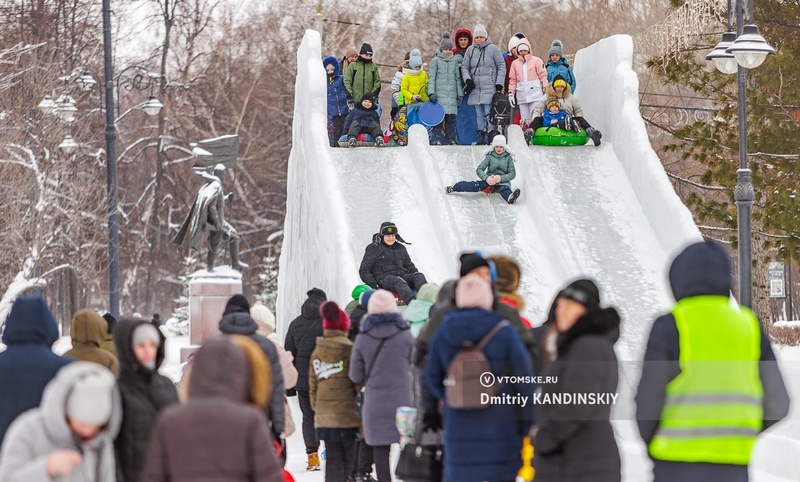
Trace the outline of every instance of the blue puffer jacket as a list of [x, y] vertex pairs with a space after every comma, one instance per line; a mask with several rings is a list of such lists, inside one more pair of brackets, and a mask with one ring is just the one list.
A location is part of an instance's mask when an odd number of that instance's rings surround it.
[[353, 122], [357, 122], [362, 127], [369, 127], [374, 122], [380, 123], [380, 119], [376, 104], [373, 103], [373, 105], [370, 109], [366, 109], [360, 104], [356, 104], [355, 108], [349, 113], [344, 125], [344, 131], [346, 134]]
[[323, 65], [326, 69], [329, 64], [334, 65], [334, 72], [333, 76], [327, 76], [327, 111], [329, 117], [348, 115], [349, 111], [347, 104], [347, 94], [344, 83], [339, 62], [334, 56], [328, 56], [323, 61]]
[[548, 83], [551, 84], [554, 78], [559, 74], [564, 77], [570, 86], [571, 90], [571, 93], [575, 93], [577, 85], [573, 70], [566, 58], [561, 57], [556, 63], [549, 60], [546, 65]]
[[[523, 436], [527, 435], [533, 420], [532, 398], [535, 388], [535, 383], [503, 383], [497, 392], [496, 396], [519, 395], [528, 397], [524, 408], [521, 403], [491, 404], [485, 409], [468, 411], [451, 408], [446, 400], [444, 412], [445, 480], [463, 482], [497, 482], [514, 480], [522, 463], [520, 455]], [[430, 358], [425, 368], [425, 381], [439, 400], [445, 400], [444, 380], [449, 366], [466, 340], [477, 344], [487, 332], [504, 318], [500, 314], [479, 308], [457, 309], [448, 313], [431, 341], [429, 352]], [[529, 356], [515, 329], [509, 325], [499, 330], [483, 349], [492, 371], [496, 376], [504, 373], [517, 377], [532, 377], [533, 372]]]
[[7, 345], [7, 349], [0, 354], [0, 445], [8, 428], [14, 419], [23, 412], [40, 405], [43, 390], [61, 367], [69, 363], [71, 359], [58, 356], [52, 352], [51, 345], [58, 340], [58, 329], [54, 318], [44, 300], [37, 296], [26, 296], [16, 300], [7, 319], [2, 341]]

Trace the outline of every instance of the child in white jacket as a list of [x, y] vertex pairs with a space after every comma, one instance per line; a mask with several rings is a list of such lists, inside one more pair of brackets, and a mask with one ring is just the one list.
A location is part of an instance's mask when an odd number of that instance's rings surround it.
[[530, 42], [526, 39], [521, 39], [517, 47], [518, 57], [512, 64], [509, 79], [509, 101], [512, 106], [519, 105], [521, 123], [523, 130], [530, 124], [535, 103], [545, 95], [545, 89], [547, 85], [547, 72], [541, 59], [531, 54]]

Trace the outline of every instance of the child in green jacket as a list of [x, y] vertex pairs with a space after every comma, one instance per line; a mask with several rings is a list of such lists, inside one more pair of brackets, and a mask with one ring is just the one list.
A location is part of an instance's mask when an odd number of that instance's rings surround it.
[[446, 187], [446, 193], [450, 194], [454, 192], [497, 192], [510, 204], [514, 204], [520, 195], [520, 189], [511, 190], [510, 183], [516, 176], [513, 158], [506, 148], [506, 138], [502, 135], [496, 135], [492, 142], [493, 150], [488, 152], [484, 160], [476, 169], [476, 173], [481, 180], [477, 181], [461, 181]]

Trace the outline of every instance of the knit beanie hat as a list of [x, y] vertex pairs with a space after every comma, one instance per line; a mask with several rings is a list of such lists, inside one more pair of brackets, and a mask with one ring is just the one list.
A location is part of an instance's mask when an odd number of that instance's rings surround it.
[[367, 306], [367, 310], [369, 314], [380, 313], [397, 313], [398, 311], [395, 298], [389, 291], [383, 290], [378, 290], [369, 297], [369, 300]]
[[373, 50], [371, 45], [367, 43], [363, 43], [360, 50], [359, 54], [362, 55], [373, 55]]
[[562, 42], [559, 40], [554, 40], [551, 45], [551, 47], [548, 53], [548, 57], [551, 55], [556, 54], [560, 57], [564, 58], [563, 57]]
[[509, 53], [513, 48], [518, 47], [518, 46], [520, 42], [520, 38], [516, 37], [517, 36], [513, 36], [509, 39], [508, 48]]
[[497, 147], [499, 146], [505, 148], [507, 143], [504, 135], [497, 135], [493, 138], [492, 143], [492, 148]]
[[363, 306], [367, 306], [370, 298], [377, 290], [373, 289], [369, 289], [361, 294], [359, 298], [359, 304]]
[[267, 306], [259, 303], [251, 307], [250, 314], [253, 319], [260, 326], [256, 333], [261, 334], [266, 333], [268, 334], [274, 332], [276, 328], [275, 316]]
[[421, 67], [423, 62], [422, 63], [421, 52], [417, 49], [413, 49], [410, 54], [409, 59], [409, 65], [412, 69], [417, 67]]
[[[519, 52], [523, 51], [531, 52], [530, 42], [526, 39], [521, 39], [518, 41], [517, 50]], [[513, 37], [511, 38], [515, 38], [517, 37]]]
[[460, 259], [460, 278], [465, 276], [475, 269], [484, 266], [489, 267], [488, 261], [479, 254], [472, 252], [461, 254]]
[[600, 310], [600, 297], [599, 290], [595, 283], [588, 279], [579, 279], [574, 281], [561, 291], [559, 295], [561, 297], [568, 298], [585, 306], [589, 312], [595, 312]]
[[442, 35], [442, 39], [440, 43], [440, 48], [439, 46], [440, 51], [447, 50], [453, 50], [454, 46], [453, 42], [450, 38], [450, 33], [445, 31]]
[[527, 37], [521, 32], [518, 32], [513, 35], [519, 39], [523, 39]]
[[346, 46], [346, 50], [345, 57], [347, 57], [355, 55], [359, 55], [359, 51], [354, 44], [350, 44]]
[[106, 320], [108, 326], [108, 330], [107, 333], [112, 334], [117, 323], [117, 318], [112, 314], [108, 312], [101, 316]]
[[473, 37], [481, 37], [488, 38], [488, 33], [485, 26], [482, 24], [477, 24], [473, 30]]
[[136, 346], [148, 340], [153, 342], [157, 346], [159, 346], [161, 340], [159, 331], [152, 323], [146, 322], [147, 323], [142, 323], [136, 326], [133, 331], [131, 337], [131, 345]]
[[562, 75], [558, 74], [554, 78], [552, 82], [553, 88], [560, 86], [562, 86], [566, 88], [568, 84], [567, 84], [566, 80]]
[[360, 284], [355, 287], [351, 293], [351, 295], [352, 299], [357, 300], [358, 300], [361, 294], [366, 291], [370, 289], [370, 286], [366, 284]]
[[235, 294], [229, 299], [227, 303], [223, 314], [235, 312], [240, 312], [249, 313], [251, 307], [247, 298], [240, 294]]
[[361, 97], [360, 102], [360, 103], [365, 101], [367, 100], [371, 102], [374, 102], [374, 99], [372, 94], [370, 93], [366, 93]]
[[[113, 404], [113, 392], [115, 385], [115, 379], [110, 371], [103, 369], [85, 373], [73, 384], [66, 401], [66, 414], [69, 419], [79, 422], [92, 425], [104, 425], [110, 420]], [[73, 362], [77, 363], [92, 363], [90, 362]]]
[[492, 290], [489, 282], [477, 274], [473, 273], [462, 278], [456, 283], [455, 294], [456, 306], [459, 308], [482, 308], [487, 310], [491, 310], [494, 300]]
[[350, 320], [347, 314], [341, 310], [337, 303], [333, 301], [327, 301], [320, 306], [320, 313], [322, 317], [324, 330], [335, 330], [348, 331], [350, 327]]
[[434, 283], [425, 283], [419, 288], [418, 293], [416, 299], [422, 301], [426, 301], [432, 303], [436, 302], [440, 290], [439, 286]]
[[547, 102], [546, 108], [549, 110], [552, 105], [554, 105], [560, 108], [560, 104], [558, 100], [556, 99], [552, 99]]

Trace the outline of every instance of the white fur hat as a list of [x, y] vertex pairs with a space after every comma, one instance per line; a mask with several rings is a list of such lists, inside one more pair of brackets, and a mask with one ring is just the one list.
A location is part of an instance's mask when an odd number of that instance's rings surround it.
[[497, 135], [493, 138], [492, 142], [492, 146], [493, 148], [499, 146], [506, 148], [507, 147], [507, 143], [506, 139], [504, 135]]

